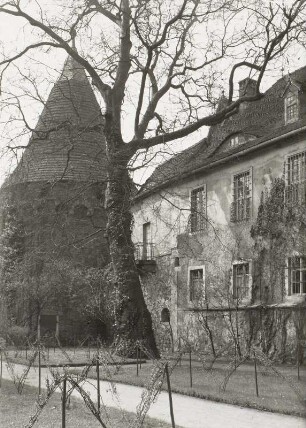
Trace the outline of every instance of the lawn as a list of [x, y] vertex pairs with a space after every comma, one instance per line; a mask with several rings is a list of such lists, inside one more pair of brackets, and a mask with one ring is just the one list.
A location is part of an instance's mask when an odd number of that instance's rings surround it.
[[[306, 416], [305, 400], [306, 396], [306, 366], [302, 367], [300, 371], [300, 380], [297, 379], [297, 369], [293, 366], [278, 366], [277, 369], [286, 377], [285, 381], [263, 366], [258, 365], [258, 383], [259, 397], [256, 396], [254, 366], [250, 363], [243, 364], [230, 378], [225, 391], [219, 389], [225, 377], [228, 365], [224, 362], [217, 363], [212, 370], [204, 370], [201, 364], [194, 359], [192, 363], [192, 388], [190, 384], [190, 377], [188, 361], [183, 359], [182, 364], [175, 367], [171, 375], [171, 388], [175, 392], [197, 397], [248, 407], [300, 416]], [[150, 379], [154, 363], [148, 362], [142, 365], [137, 377], [137, 365], [116, 365], [116, 363], [136, 363], [135, 359], [124, 360], [119, 357], [110, 356], [106, 353], [103, 358], [111, 363], [106, 370], [101, 366], [100, 371], [100, 379], [111, 379], [116, 382], [145, 386]], [[45, 351], [42, 363], [51, 365], [56, 364], [64, 364], [72, 366], [76, 364], [85, 364], [93, 358], [96, 352], [96, 348], [72, 348], [63, 350], [51, 348]], [[26, 364], [25, 350], [17, 352], [10, 350], [10, 356], [16, 362]], [[92, 367], [88, 376], [92, 378], [96, 378], [96, 371]], [[293, 389], [292, 384], [304, 400], [300, 399]], [[81, 369], [74, 368], [74, 372], [78, 373]], [[167, 389], [165, 380], [162, 388]]]
[[[82, 365], [90, 363], [97, 353], [97, 347], [70, 348], [47, 347], [42, 349], [41, 358], [41, 365]], [[8, 349], [7, 354], [12, 361], [16, 363], [27, 364], [34, 350], [22, 348], [24, 349]], [[137, 361], [134, 359], [123, 359], [112, 354], [112, 355], [106, 351], [105, 356], [111, 365], [122, 361], [132, 363]], [[38, 365], [38, 359], [37, 357], [33, 365]]]
[[[190, 384], [190, 374], [188, 362], [183, 360], [182, 366], [178, 365], [173, 369], [171, 376], [171, 385], [172, 391], [192, 396], [248, 407], [301, 416], [306, 416], [305, 400], [301, 400], [289, 385], [294, 385], [295, 389], [299, 392], [301, 397], [306, 398], [306, 371], [304, 367], [300, 372], [300, 380], [297, 379], [296, 368], [292, 367], [276, 367], [286, 377], [287, 382], [262, 366], [258, 366], [258, 384], [259, 396], [256, 395], [254, 368], [250, 363], [238, 368], [230, 379], [224, 392], [219, 389], [225, 377], [227, 365], [218, 363], [213, 370], [204, 370], [200, 364], [193, 362], [192, 373], [192, 388]], [[136, 366], [109, 367], [107, 376], [104, 369], [100, 369], [100, 379], [112, 378], [116, 382], [145, 386], [149, 380], [154, 366], [150, 362], [142, 365], [137, 377]], [[94, 368], [89, 371], [88, 377], [96, 378], [96, 372]], [[163, 389], [166, 389], [166, 380], [164, 380]]]
[[[0, 426], [3, 428], [20, 428], [25, 426], [29, 421], [30, 416], [34, 414], [35, 405], [35, 401], [37, 397], [37, 389], [32, 387], [26, 386], [21, 396], [18, 394], [14, 385], [11, 381], [2, 380], [2, 386], [0, 389]], [[84, 404], [82, 400], [72, 398], [69, 406], [66, 411], [66, 428], [97, 428], [101, 426]], [[57, 428], [61, 426], [61, 401], [59, 393], [55, 393], [50, 399], [40, 416], [34, 427], [45, 428]], [[102, 412], [103, 420], [108, 428], [134, 428], [135, 414], [121, 411], [112, 408], [108, 408], [106, 413], [103, 409]], [[147, 417], [145, 422], [143, 428], [170, 428], [169, 424]]]

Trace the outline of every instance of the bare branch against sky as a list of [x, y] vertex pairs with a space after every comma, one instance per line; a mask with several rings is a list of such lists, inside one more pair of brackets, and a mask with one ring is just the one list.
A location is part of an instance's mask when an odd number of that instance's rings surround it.
[[[0, 53], [1, 113], [3, 149], [16, 153], [16, 147], [24, 147], [31, 135], [31, 144], [39, 144], [39, 129], [34, 130], [37, 114], [44, 103], [50, 82], [57, 77], [60, 64], [66, 56], [89, 77], [101, 100], [104, 125], [103, 130], [98, 126], [101, 143], [105, 141], [105, 169], [107, 185], [105, 208], [108, 220], [106, 230], [111, 261], [121, 299], [116, 320], [118, 333], [134, 341], [144, 337], [153, 354], [158, 355], [150, 314], [145, 304], [134, 256], [134, 248], [131, 235], [132, 227], [131, 201], [134, 189], [130, 176], [130, 164], [141, 151], [155, 150], [165, 143], [169, 144], [186, 137], [194, 138], [195, 133], [216, 124], [237, 113], [242, 103], [262, 99], [262, 86], [265, 76], [277, 69], [278, 75], [290, 71], [287, 61], [304, 49], [306, 0], [275, 1], [257, 0], [127, 0], [85, 0], [58, 2], [14, 0], [0, 3], [0, 19], [9, 21], [16, 30], [15, 35], [2, 43]], [[253, 77], [257, 82], [254, 94], [236, 97], [238, 80], [242, 77]], [[218, 103], [223, 89], [222, 103]]]
[[[215, 112], [217, 102], [223, 90], [232, 98], [237, 90], [237, 80], [248, 75], [258, 77], [258, 90], [264, 76], [264, 70], [272, 78], [291, 71], [303, 62], [302, 48], [298, 41], [303, 42], [301, 23], [305, 16], [304, 1], [273, 2], [271, 8], [269, 2], [217, 1], [155, 1], [130, 1], [130, 23], [128, 27], [124, 22], [123, 4], [116, 2], [83, 1], [75, 2], [4, 2], [1, 6], [1, 101], [2, 147], [8, 167], [14, 147], [21, 147], [25, 145], [41, 111], [51, 83], [57, 78], [67, 53], [73, 56], [84, 66], [102, 98], [107, 96], [107, 89], [112, 87], [120, 101], [120, 125], [125, 142], [132, 140], [133, 150], [142, 148], [146, 150], [151, 146], [184, 137], [200, 128], [200, 132], [187, 140], [195, 142], [207, 130], [202, 126], [211, 123], [209, 115]], [[118, 43], [122, 34], [129, 27], [130, 40], [126, 45]], [[78, 52], [72, 49], [72, 41], [74, 37]], [[235, 110], [235, 105], [230, 105], [229, 111]]]

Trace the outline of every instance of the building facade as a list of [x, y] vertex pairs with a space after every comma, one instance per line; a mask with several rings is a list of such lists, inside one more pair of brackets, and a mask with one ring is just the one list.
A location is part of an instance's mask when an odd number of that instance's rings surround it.
[[[134, 238], [138, 262], [149, 307], [153, 313], [157, 335], [165, 346], [177, 346], [182, 340], [214, 353], [232, 346], [235, 352], [242, 354], [252, 344], [258, 344], [270, 355], [283, 360], [293, 358], [296, 348], [301, 349], [305, 340], [306, 276], [306, 67], [276, 81], [258, 102], [241, 104], [238, 112], [221, 123], [210, 128], [208, 137], [159, 166], [136, 197], [134, 206], [135, 224]], [[240, 82], [240, 96], [254, 92], [256, 82], [248, 78]], [[171, 323], [164, 322], [166, 311]], [[223, 97], [219, 104], [227, 102]]]

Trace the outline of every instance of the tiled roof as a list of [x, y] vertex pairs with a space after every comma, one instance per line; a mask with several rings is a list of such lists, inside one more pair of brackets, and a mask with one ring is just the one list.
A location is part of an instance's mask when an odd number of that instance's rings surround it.
[[[209, 168], [215, 161], [224, 161], [231, 156], [241, 154], [244, 150], [252, 148], [260, 147], [262, 143], [269, 140], [306, 126], [306, 67], [297, 70], [289, 76], [286, 76], [280, 79], [266, 91], [264, 97], [257, 101], [248, 103], [241, 107], [239, 112], [218, 125], [212, 126], [209, 131], [208, 137], [191, 147], [176, 155], [164, 163], [158, 166], [139, 192], [138, 197], [145, 196], [146, 192], [150, 192], [155, 188], [159, 188], [165, 186], [169, 183], [179, 181], [182, 177], [191, 175], [197, 170], [203, 168]], [[291, 81], [299, 88], [300, 100], [300, 119], [293, 123], [285, 124], [284, 115], [284, 94]], [[239, 146], [229, 150], [223, 150], [222, 145], [231, 134], [247, 134], [257, 137]]]
[[21, 160], [16, 168], [4, 185], [8, 185], [22, 182], [41, 181], [48, 181], [52, 182], [61, 179], [80, 181], [101, 181], [105, 179], [105, 142], [103, 134], [103, 118], [96, 98], [83, 68], [71, 58], [67, 58], [62, 73], [53, 87], [27, 147], [24, 152]]

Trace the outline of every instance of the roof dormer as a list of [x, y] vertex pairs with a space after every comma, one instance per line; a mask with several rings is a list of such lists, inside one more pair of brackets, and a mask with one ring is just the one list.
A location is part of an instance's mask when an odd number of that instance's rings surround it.
[[253, 96], [257, 93], [256, 92], [257, 81], [248, 77], [240, 81], [239, 82], [239, 98], [246, 97], [244, 96], [250, 97], [248, 96]]
[[292, 123], [299, 119], [299, 99], [300, 85], [292, 80], [289, 75], [288, 83], [283, 94], [284, 102], [284, 116], [285, 124]]
[[256, 138], [256, 136], [251, 134], [240, 132], [236, 133], [234, 133], [226, 137], [222, 144], [222, 149], [220, 150], [225, 151], [230, 150], [242, 145]]
[[299, 102], [298, 91], [290, 91], [292, 90], [288, 91], [284, 98], [284, 105], [285, 123], [291, 123], [297, 121], [299, 118]]

